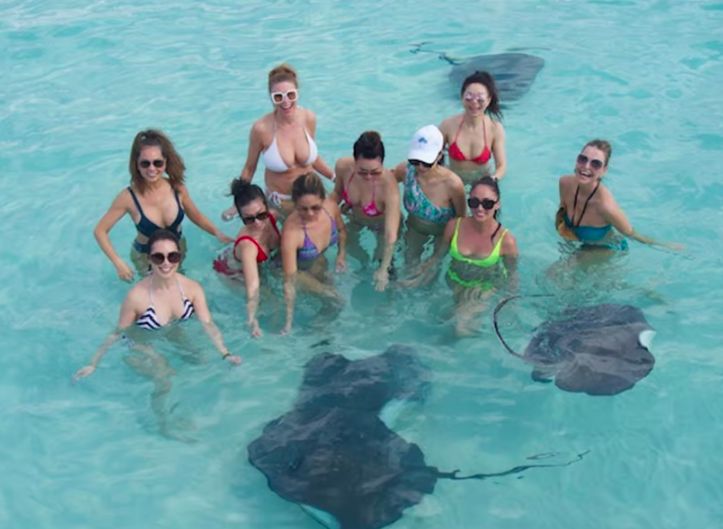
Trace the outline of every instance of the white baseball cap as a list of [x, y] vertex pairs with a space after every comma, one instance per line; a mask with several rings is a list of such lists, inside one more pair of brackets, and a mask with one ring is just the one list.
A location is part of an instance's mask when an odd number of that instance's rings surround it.
[[434, 125], [427, 125], [418, 130], [414, 135], [411, 142], [408, 157], [409, 160], [418, 160], [430, 164], [436, 162], [444, 144], [443, 136], [439, 129]]

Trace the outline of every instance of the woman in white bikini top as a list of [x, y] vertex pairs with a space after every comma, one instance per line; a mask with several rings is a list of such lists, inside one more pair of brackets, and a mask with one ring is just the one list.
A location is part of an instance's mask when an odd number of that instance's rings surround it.
[[[240, 179], [251, 182], [260, 157], [266, 167], [264, 175], [267, 198], [284, 216], [294, 209], [290, 198], [291, 188], [294, 180], [299, 176], [313, 170], [332, 180], [333, 172], [326, 163], [318, 154], [318, 149], [314, 139], [316, 128], [316, 117], [313, 112], [298, 105], [299, 92], [296, 72], [289, 65], [283, 64], [273, 68], [269, 74], [269, 94], [275, 109], [254, 123], [251, 130], [246, 162], [240, 175]], [[234, 217], [237, 213], [233, 207], [224, 211], [223, 218], [228, 220]]]

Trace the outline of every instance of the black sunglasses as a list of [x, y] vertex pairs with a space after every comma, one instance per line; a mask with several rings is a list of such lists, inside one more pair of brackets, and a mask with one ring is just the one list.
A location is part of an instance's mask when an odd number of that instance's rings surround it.
[[469, 208], [473, 210], [477, 209], [480, 205], [486, 210], [490, 210], [496, 205], [497, 201], [490, 199], [486, 198], [481, 200], [475, 197], [470, 197], [467, 201]]
[[160, 266], [167, 259], [169, 263], [173, 264], [177, 264], [181, 261], [182, 255], [179, 251], [173, 251], [166, 254], [159, 252], [153, 253], [149, 255], [150, 260], [154, 265]]
[[149, 168], [153, 163], [153, 166], [157, 168], [161, 168], [165, 166], [166, 161], [162, 159], [156, 159], [151, 161], [149, 160], [143, 160], [139, 161], [139, 166], [142, 168]]
[[412, 159], [408, 160], [408, 161], [412, 166], [417, 167], [421, 166], [429, 169], [430, 168], [435, 164], [431, 163], [424, 162], [420, 160], [410, 160]]
[[600, 160], [596, 159], [591, 159], [587, 157], [587, 156], [583, 154], [579, 154], [577, 157], [577, 164], [584, 166], [589, 162], [590, 166], [594, 169], [599, 170], [604, 166], [604, 162]]
[[241, 218], [244, 225], [248, 225], [253, 223], [256, 220], [262, 221], [266, 220], [269, 216], [269, 211], [262, 211], [255, 215], [247, 216], [242, 216]]

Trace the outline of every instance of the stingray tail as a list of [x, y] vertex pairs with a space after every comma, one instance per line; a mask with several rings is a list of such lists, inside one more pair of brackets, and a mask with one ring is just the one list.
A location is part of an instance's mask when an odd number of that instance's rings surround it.
[[498, 314], [505, 305], [512, 300], [524, 297], [551, 297], [547, 294], [536, 294], [534, 295], [526, 295], [528, 296], [518, 295], [510, 296], [505, 298], [498, 303], [493, 312], [493, 324], [496, 335], [501, 343], [509, 353], [520, 358], [525, 358], [521, 354], [513, 350], [507, 343], [501, 335], [498, 322]]
[[430, 44], [430, 41], [424, 41], [419, 43], [413, 44], [413, 48], [409, 52], [413, 54], [422, 53], [430, 53], [437, 54], [438, 58], [452, 65], [456, 65], [461, 64], [460, 60], [450, 57], [446, 52], [437, 50], [429, 49], [422, 49], [428, 44]]
[[572, 459], [566, 462], [556, 463], [535, 463], [524, 465], [520, 465], [504, 471], [492, 473], [480, 473], [464, 476], [458, 476], [459, 470], [457, 469], [451, 472], [439, 473], [437, 477], [455, 480], [464, 480], [475, 479], [482, 480], [493, 477], [501, 477], [521, 473], [529, 469], [540, 468], [565, 467], [582, 460], [590, 451], [588, 450], [578, 454]]

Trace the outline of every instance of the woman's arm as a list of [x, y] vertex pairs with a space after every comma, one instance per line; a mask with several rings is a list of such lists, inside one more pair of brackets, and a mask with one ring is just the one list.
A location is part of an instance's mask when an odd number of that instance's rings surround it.
[[132, 324], [138, 315], [133, 298], [134, 292], [133, 289], [126, 297], [121, 306], [118, 323], [115, 329], [106, 338], [98, 348], [88, 364], [77, 371], [74, 376], [75, 381], [93, 374], [97, 366], [110, 347], [118, 341], [122, 336], [122, 331]]
[[[338, 204], [342, 201], [344, 186], [347, 178], [351, 173], [354, 163], [353, 158], [347, 157], [339, 158], [335, 165], [335, 173], [336, 177], [334, 181], [334, 189], [330, 196], [330, 198]], [[348, 207], [345, 203], [342, 207]]]
[[263, 147], [262, 139], [263, 135], [263, 131], [262, 120], [258, 120], [252, 127], [249, 136], [248, 150], [245, 163], [240, 175], [241, 179], [247, 182], [251, 182], [255, 173], [260, 155], [262, 151]]
[[202, 229], [216, 238], [223, 243], [233, 242], [233, 239], [229, 237], [222, 232], [204, 215], [199, 210], [191, 198], [187, 188], [185, 185], [180, 185], [177, 190], [179, 194], [181, 202], [185, 212], [191, 221]]
[[398, 183], [403, 183], [407, 172], [407, 161], [401, 162], [394, 168], [393, 173], [395, 178]]
[[493, 125], [495, 128], [492, 145], [492, 152], [495, 164], [495, 170], [491, 177], [496, 180], [501, 180], [504, 176], [506, 172], [506, 167], [505, 132], [502, 122], [492, 121]]
[[671, 250], [678, 251], [683, 250], [683, 245], [658, 241], [654, 239], [641, 234], [635, 231], [622, 210], [617, 204], [611, 194], [602, 202], [602, 215], [606, 222], [610, 224], [618, 231], [624, 235], [644, 244], [663, 247]]
[[[316, 159], [312, 165], [312, 168], [333, 182], [335, 179], [335, 174], [327, 164], [320, 154], [318, 154]], [[305, 108], [306, 114], [306, 127], [312, 138], [316, 139], [316, 126], [317, 122], [315, 113]]]
[[508, 275], [508, 284], [509, 288], [512, 292], [516, 292], [519, 287], [519, 277], [517, 271], [517, 266], [519, 255], [518, 249], [515, 237], [508, 231], [506, 234], [502, 244], [501, 252], [504, 265]]
[[444, 257], [449, 251], [450, 244], [458, 219], [457, 217], [448, 221], [442, 236], [436, 238], [434, 250], [432, 256], [424, 262], [417, 266], [401, 284], [406, 287], [417, 287], [429, 283], [435, 275], [439, 265]]
[[451, 175], [454, 177], [450, 185], [450, 197], [455, 213], [455, 217], [466, 217], [466, 205], [464, 184], [460, 177], [450, 170]]
[[258, 248], [251, 242], [247, 240], [242, 240], [236, 247], [234, 251], [236, 256], [242, 264], [243, 274], [247, 300], [247, 323], [252, 337], [259, 337], [262, 335], [256, 315], [259, 302], [260, 280], [257, 260], [258, 252]]
[[101, 249], [106, 255], [114, 266], [119, 278], [130, 283], [134, 276], [134, 272], [119, 256], [114, 249], [110, 240], [109, 233], [112, 228], [125, 214], [129, 212], [130, 204], [130, 194], [125, 188], [114, 200], [108, 210], [99, 221], [94, 230], [94, 236]]
[[282, 334], [288, 334], [291, 330], [293, 319], [293, 315], [296, 292], [297, 264], [297, 251], [299, 244], [297, 239], [296, 228], [291, 217], [284, 224], [282, 229], [281, 246], [282, 264], [284, 275], [284, 295], [286, 307], [286, 313], [285, 324], [282, 330]]
[[184, 290], [186, 292], [190, 291], [191, 297], [195, 312], [206, 333], [218, 351], [222, 358], [232, 364], [240, 364], [242, 360], [240, 356], [231, 354], [225, 346], [222, 335], [220, 331], [213, 321], [205, 298], [205, 294], [199, 283], [179, 276], [179, 280], [184, 282], [186, 287]]
[[375, 289], [380, 292], [385, 290], [389, 280], [389, 270], [394, 252], [395, 246], [398, 236], [401, 217], [401, 210], [399, 190], [396, 180], [389, 173], [389, 177], [385, 179], [385, 203], [384, 248], [380, 265], [374, 275]]
[[332, 201], [332, 200], [328, 200], [328, 207], [332, 209], [332, 214], [337, 226], [338, 240], [338, 251], [336, 261], [336, 271], [339, 272], [346, 270], [346, 243], [347, 235], [345, 223], [338, 206]]

